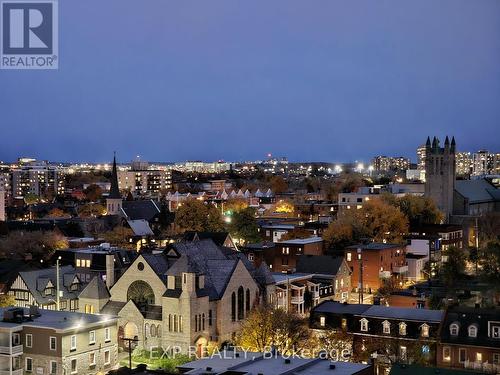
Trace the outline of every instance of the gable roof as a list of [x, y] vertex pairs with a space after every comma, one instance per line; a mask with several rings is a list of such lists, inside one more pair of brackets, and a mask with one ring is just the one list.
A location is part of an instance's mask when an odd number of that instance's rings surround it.
[[500, 200], [500, 190], [491, 184], [485, 179], [478, 179], [476, 180], [457, 180], [455, 183], [455, 189], [460, 195], [469, 200], [469, 203], [473, 203], [492, 202]]
[[183, 240], [188, 241], [202, 240], [207, 239], [211, 239], [216, 245], [220, 246], [224, 246], [225, 242], [229, 236], [229, 232], [206, 232], [190, 231], [186, 231], [183, 236]]
[[134, 220], [127, 220], [127, 222], [130, 227], [134, 233], [135, 236], [153, 236], [154, 234], [149, 225], [148, 221], [147, 221], [143, 219], [138, 219]]
[[107, 299], [111, 297], [107, 287], [101, 277], [95, 276], [87, 285], [82, 291], [79, 295], [79, 298], [98, 299]]
[[128, 220], [138, 220], [142, 219], [150, 222], [154, 217], [160, 213], [160, 210], [156, 203], [152, 200], [137, 200], [135, 201], [123, 201], [122, 206], [122, 210]]
[[312, 255], [302, 255], [297, 258], [296, 272], [303, 273], [310, 273], [328, 275], [336, 275], [338, 272], [341, 266], [345, 261], [343, 257], [339, 256], [320, 255], [316, 256]]
[[444, 311], [440, 310], [420, 309], [413, 308], [393, 307], [374, 305], [359, 315], [359, 316], [378, 318], [395, 318], [407, 321], [422, 321], [440, 323], [444, 315]]

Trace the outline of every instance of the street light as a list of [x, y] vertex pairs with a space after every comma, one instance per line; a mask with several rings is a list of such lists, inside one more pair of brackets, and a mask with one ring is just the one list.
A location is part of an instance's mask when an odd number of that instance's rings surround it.
[[60, 287], [59, 268], [59, 263], [61, 259], [61, 256], [59, 256], [56, 261], [56, 310], [59, 311], [60, 309]]

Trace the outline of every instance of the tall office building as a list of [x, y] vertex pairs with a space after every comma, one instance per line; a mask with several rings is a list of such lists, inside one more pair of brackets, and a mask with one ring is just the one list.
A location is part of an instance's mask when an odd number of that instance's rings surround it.
[[0, 188], [0, 222], [2, 221], [6, 221], [5, 204], [5, 191]]
[[455, 154], [456, 166], [456, 174], [460, 176], [467, 176], [471, 174], [472, 172], [472, 157], [470, 152], [458, 152]]
[[440, 147], [439, 141], [435, 136], [431, 144], [430, 138], [428, 138], [426, 144], [425, 169], [426, 173], [425, 196], [432, 198], [440, 210], [444, 213], [447, 219], [453, 213], [453, 197], [455, 185], [456, 173], [455, 155], [456, 149], [456, 144], [453, 136], [451, 144], [447, 136], [446, 138], [444, 148]]
[[425, 170], [425, 163], [426, 151], [426, 147], [425, 145], [421, 145], [421, 146], [417, 148], [417, 169], [420, 170]]

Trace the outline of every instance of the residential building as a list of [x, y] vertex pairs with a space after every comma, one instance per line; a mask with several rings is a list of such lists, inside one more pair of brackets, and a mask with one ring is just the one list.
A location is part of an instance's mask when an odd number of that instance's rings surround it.
[[[417, 358], [425, 360], [429, 364], [434, 363], [437, 343], [439, 339], [439, 328], [444, 315], [443, 311], [439, 310], [393, 307], [375, 305], [359, 304], [353, 305], [327, 301], [317, 306], [311, 311], [310, 320], [310, 327], [319, 331], [332, 330], [343, 332], [353, 339], [353, 360], [357, 361], [375, 358], [376, 369], [388, 368], [394, 362], [410, 363]], [[371, 355], [377, 353], [375, 357]]]
[[472, 174], [473, 168], [473, 160], [470, 152], [456, 152], [455, 157], [456, 168], [456, 172], [457, 176], [469, 176]]
[[[172, 243], [164, 252], [152, 254], [141, 253], [109, 290], [109, 297], [104, 288], [93, 296], [89, 293], [80, 302], [80, 310], [83, 311], [84, 305], [92, 305], [96, 312], [119, 316], [119, 337], [137, 339], [136, 345], [143, 348], [180, 346], [185, 353], [191, 346], [195, 346], [200, 354], [208, 346], [219, 345], [227, 341], [231, 341], [240, 328], [240, 323], [248, 314], [252, 307], [269, 299], [274, 293], [274, 281], [265, 263], [256, 269], [242, 253], [218, 246], [211, 240]], [[121, 340], [120, 345], [124, 347], [128, 344]]]
[[425, 192], [425, 196], [433, 199], [437, 206], [444, 214], [447, 220], [453, 212], [453, 192], [455, 187], [456, 171], [455, 159], [456, 145], [454, 136], [451, 141], [446, 136], [444, 148], [440, 147], [438, 138], [434, 137], [431, 145], [429, 136], [426, 143], [426, 154], [425, 167], [426, 173]]
[[74, 312], [41, 310], [35, 307], [28, 308], [0, 308], [0, 315], [2, 319], [0, 323], [0, 373], [12, 375], [33, 374], [65, 375], [72, 374], [101, 374], [116, 367], [118, 362], [117, 329], [117, 318], [112, 316], [84, 314]]
[[500, 153], [491, 153], [486, 150], [480, 150], [472, 155], [472, 174], [475, 176], [482, 176], [492, 174], [498, 174], [500, 170]]
[[437, 236], [439, 240], [440, 249], [444, 251], [448, 250], [450, 247], [463, 248], [463, 229], [460, 225], [446, 224], [424, 224], [420, 225], [415, 225], [411, 226], [410, 231], [411, 235], [424, 236]]
[[441, 330], [440, 339], [437, 352], [437, 362], [438, 366], [444, 367], [468, 369], [473, 369], [491, 373], [500, 373], [500, 310], [497, 308], [489, 308], [450, 306], [446, 312]]
[[417, 169], [425, 171], [426, 161], [426, 146], [425, 144], [418, 147], [416, 152], [417, 154]]
[[309, 237], [311, 238], [299, 239], [295, 239], [279, 242], [275, 244], [275, 247], [267, 249], [264, 253], [264, 260], [274, 272], [292, 272], [296, 269], [298, 257], [304, 255], [323, 255], [323, 239], [320, 237]]
[[383, 279], [392, 279], [398, 282], [404, 282], [408, 269], [405, 256], [406, 250], [405, 245], [384, 243], [369, 243], [350, 246], [344, 250], [338, 252], [342, 254], [346, 260], [352, 272], [351, 277], [353, 285], [357, 285], [358, 291], [362, 287], [363, 291], [372, 292], [378, 290], [383, 284]]
[[5, 191], [0, 188], [0, 221], [6, 221], [5, 201]]
[[411, 162], [409, 158], [400, 157], [375, 156], [372, 161], [373, 168], [378, 172], [401, 171], [410, 169]]
[[329, 375], [333, 373], [341, 375], [373, 375], [373, 366], [366, 364], [337, 361], [333, 361], [317, 358], [302, 358], [298, 356], [283, 356], [278, 353], [270, 352], [266, 353], [248, 352], [222, 351], [218, 355], [200, 359], [181, 365], [177, 367], [180, 373], [185, 374], [241, 374], [261, 374], [284, 375], [290, 374], [305, 375]]
[[59, 167], [51, 165], [47, 162], [42, 162], [31, 160], [25, 163], [20, 162], [19, 165], [11, 170], [12, 180], [11, 184], [12, 190], [12, 196], [16, 198], [23, 198], [28, 194], [32, 194], [37, 196], [58, 195], [64, 194], [65, 187], [63, 170]]
[[120, 190], [129, 190], [134, 196], [139, 195], [157, 195], [161, 192], [171, 189], [172, 187], [171, 169], [167, 168], [163, 169], [151, 169], [148, 162], [137, 160], [132, 162], [130, 170], [122, 170], [118, 171], [118, 185]]

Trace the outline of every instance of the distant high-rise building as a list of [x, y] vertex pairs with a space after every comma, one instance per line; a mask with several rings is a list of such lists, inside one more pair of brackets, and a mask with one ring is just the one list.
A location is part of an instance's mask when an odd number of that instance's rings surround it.
[[22, 198], [29, 194], [33, 194], [37, 196], [43, 196], [48, 194], [59, 195], [64, 193], [64, 178], [62, 169], [56, 166], [51, 165], [45, 161], [40, 162], [33, 159], [19, 159], [19, 165], [11, 171], [12, 177], [12, 195], [16, 198]]
[[372, 164], [375, 170], [381, 172], [404, 170], [410, 169], [410, 164], [411, 164], [409, 159], [404, 157], [393, 157], [381, 156], [377, 156], [372, 159]]
[[486, 150], [480, 150], [472, 155], [472, 174], [476, 176], [486, 175], [491, 174], [500, 174], [500, 153], [492, 153]]
[[131, 163], [131, 170], [122, 170], [117, 172], [119, 190], [128, 190], [135, 194], [157, 194], [161, 191], [171, 189], [172, 185], [171, 176], [171, 169], [150, 169], [149, 163], [145, 161], [136, 160]]
[[467, 176], [471, 174], [472, 170], [472, 157], [470, 152], [458, 152], [455, 154], [456, 166], [456, 174], [460, 176]]
[[2, 221], [6, 221], [5, 204], [5, 191], [0, 188], [0, 222]]
[[425, 163], [426, 151], [426, 147], [425, 145], [421, 145], [421, 146], [417, 148], [417, 169], [421, 170], [425, 170]]
[[453, 199], [456, 175], [456, 167], [455, 160], [456, 144], [453, 136], [451, 144], [447, 136], [443, 148], [440, 147], [438, 138], [434, 137], [432, 144], [429, 137], [426, 142], [425, 169], [426, 173], [425, 196], [433, 199], [440, 210], [444, 213], [447, 219], [453, 213]]

